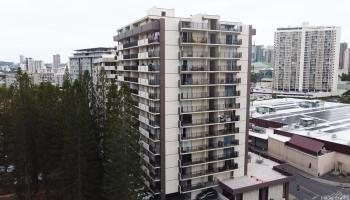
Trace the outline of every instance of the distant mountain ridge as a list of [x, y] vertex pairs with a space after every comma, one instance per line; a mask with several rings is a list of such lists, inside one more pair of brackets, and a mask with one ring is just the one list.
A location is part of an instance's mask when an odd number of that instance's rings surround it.
[[12, 62], [0, 61], [0, 66], [7, 66], [5, 65], [11, 66], [15, 64]]

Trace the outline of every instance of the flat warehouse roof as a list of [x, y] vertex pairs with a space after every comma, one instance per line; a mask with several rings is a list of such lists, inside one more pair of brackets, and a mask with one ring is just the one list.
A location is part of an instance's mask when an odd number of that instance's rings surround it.
[[[253, 102], [253, 105], [250, 110], [252, 118], [251, 123], [261, 120], [269, 121], [271, 123], [280, 123], [286, 125], [282, 127], [273, 127], [276, 129], [286, 131], [290, 133], [317, 139], [321, 141], [325, 141], [350, 146], [350, 105], [346, 104], [330, 102], [325, 102], [318, 99], [318, 104], [314, 108], [316, 102], [307, 100], [290, 98], [286, 98], [284, 99], [275, 99]], [[256, 109], [257, 107], [272, 106], [279, 106], [283, 103], [284, 107], [280, 107], [274, 111], [269, 113], [259, 113]], [[310, 108], [306, 106], [310, 104]]]

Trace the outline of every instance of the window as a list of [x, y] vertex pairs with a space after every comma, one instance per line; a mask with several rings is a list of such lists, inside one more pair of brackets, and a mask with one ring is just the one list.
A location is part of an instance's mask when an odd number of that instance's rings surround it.
[[161, 16], [166, 16], [166, 12], [164, 11], [162, 11], [161, 14]]

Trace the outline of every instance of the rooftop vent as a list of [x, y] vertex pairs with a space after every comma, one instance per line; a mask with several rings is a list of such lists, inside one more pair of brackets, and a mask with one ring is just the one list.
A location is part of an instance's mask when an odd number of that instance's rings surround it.
[[332, 134], [331, 138], [332, 136], [332, 139], [336, 139], [337, 137], [337, 135], [336, 134]]

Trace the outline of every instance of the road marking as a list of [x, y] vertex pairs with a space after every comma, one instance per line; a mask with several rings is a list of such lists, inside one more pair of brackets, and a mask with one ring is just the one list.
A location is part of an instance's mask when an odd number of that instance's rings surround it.
[[305, 187], [300, 185], [300, 188], [309, 193], [314, 197], [311, 199], [315, 199], [320, 196], [316, 193], [310, 190]]

